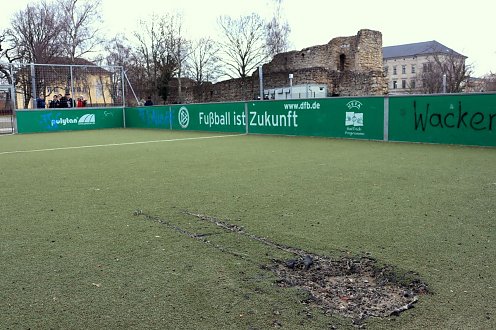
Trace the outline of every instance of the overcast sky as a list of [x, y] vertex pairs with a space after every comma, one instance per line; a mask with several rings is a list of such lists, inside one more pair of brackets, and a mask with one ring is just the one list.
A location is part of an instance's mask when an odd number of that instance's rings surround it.
[[[283, 13], [291, 28], [290, 41], [293, 49], [299, 50], [309, 46], [325, 44], [335, 37], [355, 35], [362, 28], [381, 31], [383, 36], [383, 46], [387, 46], [435, 40], [468, 57], [467, 62], [473, 66], [475, 76], [480, 76], [490, 72], [496, 72], [496, 46], [494, 35], [496, 24], [494, 19], [496, 6], [494, 0], [449, 1], [445, 0], [415, 0], [409, 1], [387, 0], [357, 0], [353, 1], [317, 0], [283, 0]], [[272, 0], [142, 0], [134, 1], [112, 0], [102, 0], [102, 28], [111, 35], [119, 32], [130, 33], [135, 30], [137, 20], [149, 18], [153, 13], [160, 15], [169, 12], [180, 12], [183, 17], [187, 35], [193, 38], [209, 36], [216, 37], [218, 29], [217, 17], [221, 15], [236, 17], [254, 12], [266, 18], [270, 18], [273, 11]], [[8, 27], [12, 13], [25, 9], [28, 3], [39, 2], [36, 0], [1, 0], [0, 13], [0, 28]]]

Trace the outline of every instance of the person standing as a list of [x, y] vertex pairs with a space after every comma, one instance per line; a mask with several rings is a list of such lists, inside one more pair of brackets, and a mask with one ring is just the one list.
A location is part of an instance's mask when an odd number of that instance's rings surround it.
[[81, 96], [77, 98], [77, 105], [78, 109], [80, 107], [85, 107], [86, 105], [86, 101], [82, 95]]
[[59, 108], [60, 106], [58, 95], [55, 94], [49, 104], [49, 108]]
[[150, 96], [149, 96], [144, 104], [146, 106], [152, 106], [153, 104], [153, 103]]
[[41, 96], [40, 96], [36, 99], [37, 107], [38, 109], [42, 109], [46, 108], [46, 104], [45, 99]]
[[[68, 108], [68, 100], [66, 96], [59, 95], [59, 108]], [[66, 95], [68, 95], [67, 93]]]
[[69, 108], [73, 108], [75, 106], [74, 102], [69, 93], [66, 93], [65, 96], [67, 100], [67, 107]]

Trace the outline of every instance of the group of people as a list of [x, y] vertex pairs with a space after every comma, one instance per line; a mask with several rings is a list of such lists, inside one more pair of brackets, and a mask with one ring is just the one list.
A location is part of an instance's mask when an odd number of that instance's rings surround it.
[[60, 94], [58, 95], [54, 95], [52, 101], [50, 101], [49, 108], [65, 108], [82, 107], [86, 107], [86, 101], [83, 97], [83, 96], [78, 97], [76, 102], [71, 98], [70, 94], [66, 93], [65, 95]]
[[[78, 97], [76, 101], [73, 100], [69, 93], [64, 94], [66, 95], [59, 94], [55, 94], [52, 99], [49, 103], [48, 108], [64, 108], [85, 107], [87, 106], [87, 102], [82, 95]], [[37, 104], [37, 108], [46, 108], [46, 103], [44, 98], [40, 97], [36, 100]]]

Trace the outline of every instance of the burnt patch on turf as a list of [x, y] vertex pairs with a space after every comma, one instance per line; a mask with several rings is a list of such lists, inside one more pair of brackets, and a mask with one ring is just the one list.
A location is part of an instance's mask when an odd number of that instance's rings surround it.
[[273, 271], [278, 277], [277, 284], [282, 287], [296, 287], [305, 290], [308, 294], [308, 298], [302, 302], [317, 306], [326, 312], [352, 318], [354, 324], [360, 324], [369, 317], [382, 317], [397, 316], [402, 312], [413, 307], [421, 295], [429, 292], [427, 284], [420, 280], [417, 274], [411, 273], [402, 274], [390, 266], [378, 266], [374, 259], [365, 257], [355, 259], [347, 257], [343, 257], [337, 260], [313, 254], [308, 254], [294, 259], [284, 260], [275, 260], [270, 264], [262, 267]]
[[[429, 293], [428, 285], [414, 272], [403, 272], [390, 265], [381, 264], [369, 256], [346, 256], [335, 258], [314, 254], [304, 250], [275, 242], [265, 237], [261, 237], [248, 232], [242, 227], [214, 217], [183, 210], [186, 215], [194, 217], [202, 222], [212, 224], [226, 232], [240, 235], [269, 247], [289, 253], [295, 257], [284, 260], [272, 260], [269, 264], [261, 265], [262, 269], [273, 272], [277, 276], [276, 284], [281, 287], [294, 287], [303, 290], [308, 294], [302, 303], [320, 308], [326, 313], [351, 318], [354, 325], [361, 326], [366, 319], [372, 317], [382, 318], [396, 316], [413, 307], [421, 295]], [[223, 252], [245, 259], [250, 257], [231, 250], [227, 247], [216, 244], [205, 235], [189, 232], [167, 220], [157, 216], [152, 216], [140, 211], [134, 212], [134, 216], [142, 216], [146, 219], [166, 226], [193, 239], [199, 240]]]

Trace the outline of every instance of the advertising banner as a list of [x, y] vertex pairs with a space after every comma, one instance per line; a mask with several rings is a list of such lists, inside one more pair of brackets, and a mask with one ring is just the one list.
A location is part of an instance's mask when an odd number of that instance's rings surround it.
[[196, 104], [172, 106], [173, 129], [182, 130], [209, 131], [221, 132], [246, 133], [245, 102], [239, 102], [237, 103], [218, 103]]
[[379, 97], [360, 98], [338, 98], [318, 99], [250, 102], [248, 108], [248, 125], [250, 133], [332, 137], [377, 140], [382, 140], [384, 132], [384, 99]]
[[[449, 95], [428, 95], [377, 97], [343, 97], [333, 98], [193, 104], [140, 107], [125, 108], [125, 126], [132, 128], [148, 128], [237, 133], [312, 136], [358, 139], [472, 145], [496, 146], [496, 94], [453, 94]], [[39, 110], [17, 110], [17, 125], [19, 133], [25, 133], [124, 127], [123, 108], [94, 109], [90, 108]]]
[[109, 128], [119, 128], [123, 127], [123, 108], [107, 108], [103, 109], [89, 108], [79, 108], [75, 109], [39, 110], [16, 110], [18, 133], [48, 132], [78, 130], [85, 130]]

